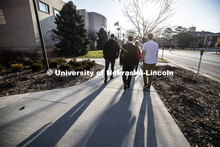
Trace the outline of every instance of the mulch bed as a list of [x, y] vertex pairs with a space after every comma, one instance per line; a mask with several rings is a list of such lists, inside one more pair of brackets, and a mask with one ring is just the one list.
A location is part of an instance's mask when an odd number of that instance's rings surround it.
[[220, 145], [220, 84], [203, 76], [196, 74], [191, 71], [186, 70], [178, 67], [167, 66], [159, 66], [155, 69], [162, 71], [167, 70], [174, 71], [174, 76], [158, 76], [154, 77], [153, 85], [158, 93], [163, 102], [173, 117], [183, 133], [189, 142], [191, 146], [195, 147], [199, 146], [206, 146], [210, 147], [215, 145], [216, 147]]
[[22, 72], [13, 73], [9, 71], [3, 72], [0, 73], [0, 97], [3, 96], [13, 95], [18, 94], [41, 91], [54, 89], [59, 88], [63, 88], [72, 86], [86, 81], [94, 77], [96, 72], [102, 70], [104, 66], [97, 64], [96, 63], [94, 67], [92, 67], [91, 71], [95, 71], [92, 77], [88, 76], [57, 76], [54, 74], [51, 76], [46, 75], [45, 71], [35, 72], [31, 72], [31, 69], [27, 70], [23, 70]]

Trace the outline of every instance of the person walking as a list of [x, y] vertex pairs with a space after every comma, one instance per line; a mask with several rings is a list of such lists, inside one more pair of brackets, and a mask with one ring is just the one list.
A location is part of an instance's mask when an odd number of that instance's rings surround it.
[[107, 41], [104, 46], [103, 51], [103, 56], [105, 60], [105, 69], [104, 76], [105, 80], [104, 78], [104, 83], [108, 82], [107, 81], [108, 75], [107, 76], [107, 71], [109, 67], [110, 62], [111, 64], [111, 72], [112, 74], [110, 78], [111, 79], [115, 78], [113, 76], [115, 61], [115, 59], [117, 59], [119, 55], [120, 48], [119, 46], [114, 39], [115, 35], [114, 37], [114, 34], [111, 34], [110, 38], [111, 39]]
[[[142, 89], [146, 90], [150, 90], [150, 89], [152, 82], [152, 75], [150, 75], [151, 71], [153, 71], [155, 68], [158, 56], [159, 47], [157, 43], [153, 41], [153, 35], [154, 34], [150, 33], [148, 35], [148, 42], [144, 43], [142, 47], [142, 56], [144, 61], [143, 66], [143, 70], [144, 88]], [[148, 81], [147, 79], [148, 76]]]
[[124, 85], [124, 90], [125, 90], [130, 87], [130, 84], [132, 76], [131, 74], [126, 75], [128, 74], [126, 73], [129, 73], [133, 71], [135, 66], [136, 66], [138, 60], [137, 49], [137, 48], [134, 44], [133, 46], [132, 40], [133, 42], [133, 38], [134, 37], [130, 36], [128, 38], [128, 43], [124, 45], [123, 46], [121, 50], [120, 59], [120, 65], [122, 65], [122, 69], [123, 73], [122, 77]]
[[137, 51], [138, 57], [137, 63], [135, 69], [137, 71], [139, 63], [139, 61], [142, 57], [141, 53], [140, 48], [139, 49], [140, 44], [138, 40], [135, 41], [135, 46], [137, 47]]

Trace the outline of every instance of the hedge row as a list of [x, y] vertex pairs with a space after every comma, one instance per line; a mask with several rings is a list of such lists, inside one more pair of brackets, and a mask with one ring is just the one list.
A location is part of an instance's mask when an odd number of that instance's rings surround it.
[[21, 72], [24, 68], [24, 66], [30, 66], [30, 70], [31, 68], [33, 73], [34, 72], [41, 71], [43, 69], [43, 65], [42, 61], [36, 60], [27, 60], [29, 61], [24, 61], [23, 64], [16, 61], [10, 61], [7, 66], [9, 66], [12, 73], [13, 72]]
[[[91, 68], [95, 65], [95, 61], [91, 61], [90, 59], [81, 61], [76, 61], [76, 59], [72, 59], [67, 63], [66, 59], [64, 58], [60, 58], [58, 59], [54, 60], [56, 61], [49, 62], [49, 67], [51, 68], [55, 68], [59, 67], [59, 69], [63, 71], [68, 70], [68, 71], [72, 70], [76, 71], [91, 70]], [[9, 67], [12, 72], [21, 72], [24, 68], [24, 66], [30, 66], [30, 70], [31, 68], [33, 72], [41, 71], [43, 69], [43, 65], [42, 61], [36, 60], [28, 60], [23, 62], [23, 64], [18, 62], [14, 60], [12, 61], [10, 61], [7, 66]], [[0, 71], [3, 71], [3, 67], [0, 63]]]
[[61, 64], [63, 65], [62, 68], [60, 66], [60, 70], [71, 70], [78, 71], [91, 70], [91, 68], [95, 65], [95, 61], [87, 60], [80, 61], [76, 61], [76, 59], [73, 59], [68, 62], [70, 63]]

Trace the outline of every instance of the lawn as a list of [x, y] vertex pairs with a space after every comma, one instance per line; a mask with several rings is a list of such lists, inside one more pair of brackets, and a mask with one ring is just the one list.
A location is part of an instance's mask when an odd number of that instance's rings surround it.
[[[78, 57], [79, 58], [103, 58], [103, 50], [99, 50], [97, 51], [89, 51], [86, 55]], [[168, 62], [166, 60], [159, 58], [158, 58], [157, 62]]]
[[99, 50], [95, 51], [89, 51], [86, 55], [78, 57], [79, 58], [103, 58], [103, 51], [102, 50]]
[[158, 57], [157, 62], [169, 62], [167, 60], [163, 59]]

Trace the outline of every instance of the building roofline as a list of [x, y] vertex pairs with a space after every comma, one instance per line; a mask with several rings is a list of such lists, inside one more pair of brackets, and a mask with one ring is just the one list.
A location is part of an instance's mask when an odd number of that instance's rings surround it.
[[107, 18], [103, 15], [96, 12], [89, 12], [89, 13], [93, 14], [91, 13], [99, 15], [105, 18], [105, 19]]
[[107, 20], [105, 16], [99, 13], [95, 12], [90, 12], [85, 9], [77, 9], [78, 11], [82, 10], [80, 11], [85, 11], [89, 13], [90, 14], [95, 14], [103, 17]]
[[189, 33], [196, 34], [200, 33], [205, 34], [215, 34], [215, 33], [207, 31], [194, 31], [196, 32], [191, 32]]

